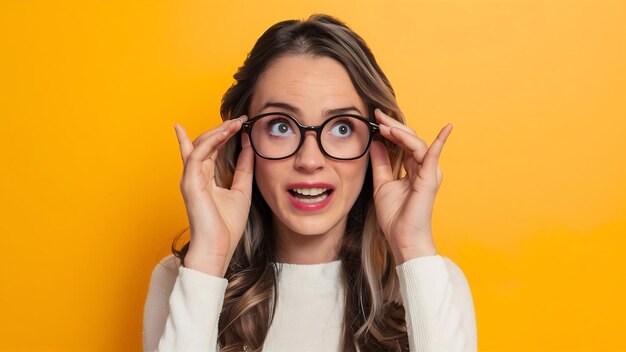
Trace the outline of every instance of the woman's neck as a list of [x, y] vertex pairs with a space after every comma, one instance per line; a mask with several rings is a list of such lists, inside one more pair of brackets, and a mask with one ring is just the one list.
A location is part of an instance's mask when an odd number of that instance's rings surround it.
[[338, 259], [338, 254], [342, 239], [345, 232], [346, 221], [345, 219], [336, 225], [327, 232], [322, 234], [310, 235], [304, 235], [297, 233], [285, 226], [274, 217], [276, 245], [277, 250], [276, 255], [276, 262], [296, 264], [315, 264], [332, 262]]

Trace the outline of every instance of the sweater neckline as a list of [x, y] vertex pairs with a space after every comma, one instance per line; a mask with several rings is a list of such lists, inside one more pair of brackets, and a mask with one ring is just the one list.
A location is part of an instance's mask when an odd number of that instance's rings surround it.
[[330, 288], [335, 289], [339, 287], [342, 281], [341, 276], [341, 272], [342, 264], [341, 260], [336, 260], [331, 262], [312, 264], [274, 263], [277, 269], [277, 279], [279, 285], [295, 286], [300, 287], [323, 288]]

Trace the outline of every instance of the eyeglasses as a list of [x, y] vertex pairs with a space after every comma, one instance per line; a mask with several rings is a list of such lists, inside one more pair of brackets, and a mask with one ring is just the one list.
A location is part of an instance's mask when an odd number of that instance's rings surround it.
[[291, 115], [281, 112], [268, 112], [254, 117], [243, 124], [243, 131], [249, 134], [252, 147], [256, 154], [263, 158], [273, 160], [285, 159], [297, 153], [303, 144], [306, 131], [312, 131], [316, 133], [318, 145], [323, 154], [331, 158], [341, 160], [351, 160], [360, 158], [366, 153], [373, 138], [380, 133], [378, 125], [361, 116], [353, 114], [342, 114], [332, 116], [319, 126], [306, 126], [301, 124]]

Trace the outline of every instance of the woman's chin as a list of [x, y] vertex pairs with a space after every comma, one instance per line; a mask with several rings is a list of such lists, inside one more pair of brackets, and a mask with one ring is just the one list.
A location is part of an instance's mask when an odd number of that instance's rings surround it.
[[287, 227], [290, 233], [303, 236], [317, 236], [325, 234], [329, 232], [331, 228], [330, 226], [302, 226], [302, 224], [298, 224], [297, 226], [293, 226]]
[[[282, 226], [278, 226], [283, 228], [287, 232], [303, 236], [317, 236], [327, 234], [337, 229], [343, 221], [334, 219], [321, 219], [318, 217], [304, 217], [296, 219], [292, 219], [289, 221], [282, 222]], [[341, 228], [345, 228], [345, 225]]]

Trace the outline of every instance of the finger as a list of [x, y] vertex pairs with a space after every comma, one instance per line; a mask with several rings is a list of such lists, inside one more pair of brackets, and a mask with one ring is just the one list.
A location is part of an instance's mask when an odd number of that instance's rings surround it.
[[174, 126], [179, 144], [182, 162], [184, 167], [186, 165], [189, 154], [193, 151], [194, 147], [187, 135], [186, 132], [182, 126], [176, 123], [175, 122]]
[[391, 135], [391, 129], [395, 129], [404, 132], [413, 137], [417, 139], [418, 143], [419, 143], [425, 148], [429, 147], [415, 132], [415, 131], [411, 129], [406, 126], [401, 124], [398, 126], [392, 126], [384, 124], [379, 124], [379, 126], [381, 133], [385, 138], [390, 140], [397, 144], [401, 143], [399, 139], [393, 135]]
[[445, 126], [444, 126], [437, 136], [435, 140], [431, 145], [426, 154], [424, 158], [423, 166], [422, 168], [423, 172], [432, 174], [436, 176], [440, 156], [444, 145], [447, 139], [451, 132], [453, 127], [452, 123], [449, 123]]
[[391, 134], [391, 127], [381, 124], [380, 123], [379, 127], [382, 136], [387, 140], [391, 142], [398, 147], [403, 151], [402, 155], [403, 155], [402, 159], [404, 166], [405, 164], [405, 169], [409, 170], [417, 164], [417, 162], [412, 154], [410, 150], [403, 146], [403, 142], [395, 136]]
[[[242, 127], [242, 122], [234, 121], [225, 128], [226, 132], [227, 130], [229, 134], [236, 134]], [[215, 147], [216, 151], [217, 151], [221, 150], [224, 145], [231, 139], [229, 138], [224, 140], [223, 140]]]
[[232, 184], [231, 189], [239, 191], [245, 196], [247, 200], [251, 203], [252, 191], [252, 186], [254, 163], [254, 153], [251, 147], [248, 138], [248, 136], [245, 132], [242, 136], [242, 144], [244, 145], [238, 157]]
[[378, 108], [376, 109], [375, 110], [375, 116], [378, 123], [386, 125], [390, 127], [397, 127], [410, 133], [414, 135], [416, 135], [415, 131], [408, 126], [401, 122], [384, 113], [383, 111]]
[[192, 142], [194, 146], [195, 147], [196, 147], [204, 140], [208, 137], [214, 134], [219, 133], [225, 130], [227, 126], [231, 123], [230, 120], [224, 122], [213, 128], [201, 134]]
[[235, 123], [229, 128], [225, 128], [218, 133], [214, 133], [205, 138], [190, 154], [188, 158], [188, 168], [190, 172], [195, 173], [199, 172], [203, 161], [208, 160], [212, 160], [211, 167], [213, 167], [218, 147], [222, 145], [236, 133], [241, 127], [241, 123]]
[[389, 133], [391, 137], [397, 141], [396, 144], [400, 145], [408, 154], [412, 156], [414, 160], [418, 163], [422, 163], [425, 155], [427, 153], [428, 147], [425, 142], [424, 142], [416, 136], [398, 128], [394, 127], [389, 129]]
[[409, 161], [414, 159], [411, 153], [407, 153], [405, 149], [401, 145], [401, 141], [397, 138], [392, 135], [391, 136], [390, 127], [388, 126], [380, 124], [379, 127], [381, 134], [385, 139], [387, 141], [395, 147], [402, 151], [402, 161], [406, 170], [411, 170], [412, 165], [410, 165]]
[[373, 141], [370, 147], [370, 155], [372, 170], [374, 193], [376, 193], [381, 186], [388, 182], [393, 180], [393, 172], [387, 149], [381, 141]]
[[247, 115], [243, 115], [237, 119], [227, 120], [216, 127], [210, 130], [205, 132], [199, 136], [194, 140], [193, 145], [196, 146], [202, 142], [206, 138], [216, 133], [219, 133], [226, 129], [232, 128], [232, 125], [239, 122], [243, 122], [247, 119]]

